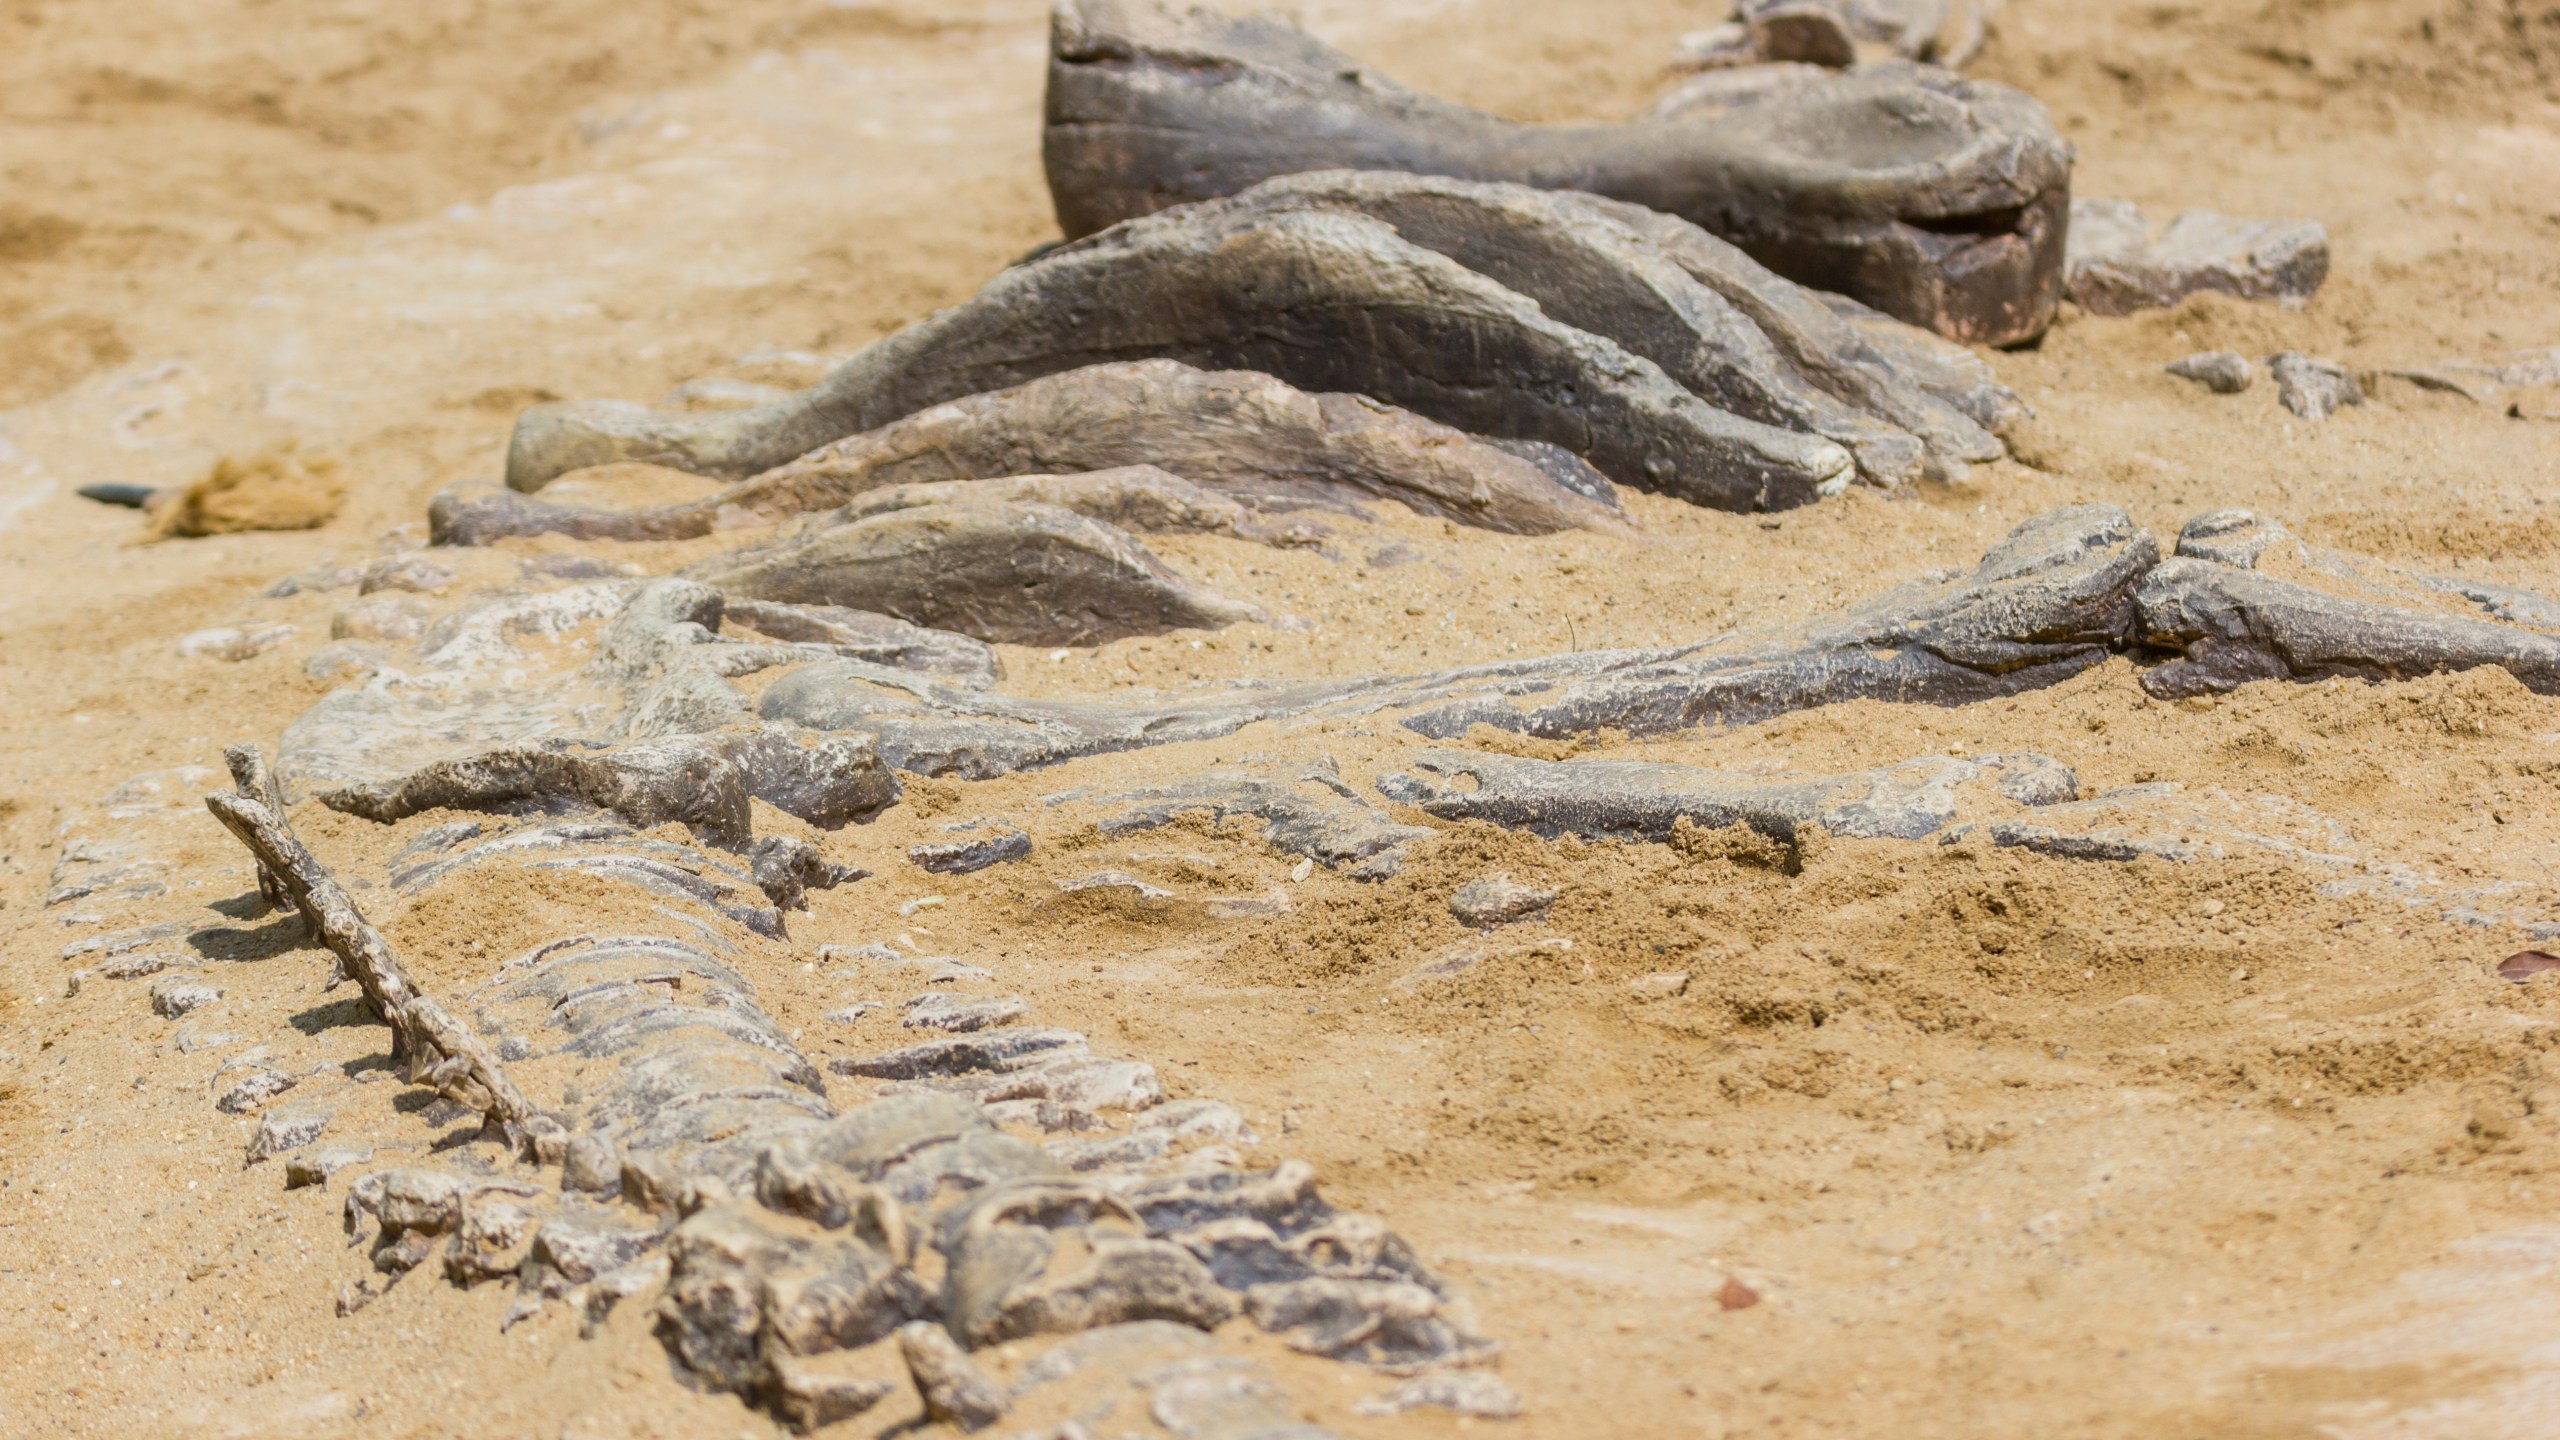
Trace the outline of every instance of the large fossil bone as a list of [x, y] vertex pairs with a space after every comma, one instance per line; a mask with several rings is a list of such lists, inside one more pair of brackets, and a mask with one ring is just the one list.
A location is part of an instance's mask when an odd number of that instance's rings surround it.
[[2531, 592], [2488, 583], [2407, 571], [2360, 556], [2307, 545], [2282, 527], [2241, 510], [2201, 515], [2184, 526], [2175, 556], [2150, 572], [2139, 592], [2142, 640], [2179, 657], [2145, 674], [2145, 687], [2163, 698], [2210, 693], [2262, 679], [2312, 680], [2332, 676], [2402, 679], [2492, 665], [2503, 667], [2538, 694], [2560, 694], [2560, 603]]
[[2059, 297], [2071, 154], [2041, 106], [2022, 93], [1923, 67], [1884, 64], [1821, 77], [1758, 104], [1707, 120], [1652, 120], [1623, 125], [1536, 126], [1509, 122], [1406, 90], [1276, 17], [1230, 18], [1197, 8], [1178, 13], [1147, 0], [1062, 0], [1054, 17], [1045, 150], [1052, 194], [1065, 232], [1074, 237], [1171, 206], [1237, 192], [1276, 175], [1340, 168], [1409, 171], [1595, 192], [1686, 218], [1735, 243], [1794, 280], [1847, 293], [1886, 312], [1968, 342], [2011, 343], [2042, 333]]
[[868, 347], [809, 392], [772, 406], [696, 417], [608, 404], [538, 406], [519, 419], [507, 460], [509, 487], [527, 491], [570, 469], [617, 460], [642, 459], [710, 475], [742, 477], [791, 461], [822, 445], [936, 405], [1097, 362], [1164, 357], [1210, 367], [1258, 370], [1308, 390], [1367, 394], [1473, 433], [1566, 448], [1615, 481], [1727, 509], [1789, 508], [1836, 489], [1852, 477], [1850, 457], [1833, 443], [1718, 411], [1626, 346], [1553, 319], [1530, 299], [1362, 214], [1326, 208], [1284, 208], [1250, 195], [1142, 218], [1005, 272], [969, 301]]
[[[1572, 528], [1614, 529], [1626, 523], [1605, 480], [1570, 452], [1551, 446], [1499, 446], [1362, 395], [1305, 393], [1268, 376], [1244, 371], [1204, 372], [1170, 359], [1083, 366], [993, 392], [962, 397], [830, 443], [701, 501], [621, 512], [563, 506], [486, 486], [456, 487], [437, 496], [429, 511], [436, 543], [473, 545], [512, 535], [555, 533], [595, 539], [680, 539], [838, 506], [882, 488], [1152, 465], [1257, 510], [1280, 511], [1373, 498], [1395, 499], [1419, 511], [1501, 531], [1540, 533]], [[551, 476], [530, 463], [509, 472], [518, 485], [535, 486]]]

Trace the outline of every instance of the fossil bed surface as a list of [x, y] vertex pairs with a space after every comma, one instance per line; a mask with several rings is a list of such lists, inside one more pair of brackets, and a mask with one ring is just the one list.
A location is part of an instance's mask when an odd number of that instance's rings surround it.
[[[1110, 835], [1060, 792], [1122, 793], [1229, 761], [1328, 758], [1360, 785], [1412, 754], [1411, 738], [1349, 721], [1279, 739], [1254, 732], [974, 783], [920, 780], [876, 823], [810, 837], [875, 877], [822, 893], [755, 962], [763, 1003], [816, 1062], [898, 1043], [894, 1020], [826, 1018], [877, 990], [817, 962], [818, 946], [883, 943], [986, 967], [1041, 1018], [1157, 1063], [1169, 1093], [1234, 1103], [1267, 1147], [1315, 1162], [1334, 1202], [1383, 1217], [1469, 1295], [1527, 1414], [1468, 1427], [1526, 1436], [2482, 1436], [2560, 1429], [2548, 1334], [2560, 1314], [2560, 982], [2498, 979], [2523, 933], [2323, 885], [2328, 872], [2265, 850], [2095, 863], [1982, 845], [1835, 839], [1776, 869], [1748, 845], [1585, 843], [1444, 823], [1384, 882], [1297, 867], [1246, 823]], [[639, 1304], [587, 1338], [559, 1311], [500, 1332], [508, 1289], [408, 1282], [342, 1320], [332, 1301], [364, 1268], [339, 1227], [339, 1187], [288, 1191], [207, 1089], [220, 1056], [176, 1042], [213, 1029], [260, 1039], [283, 1071], [370, 1065], [385, 1037], [274, 920], [207, 918], [211, 1007], [163, 1019], [134, 979], [68, 988], [80, 904], [44, 904], [60, 848], [135, 774], [220, 763], [224, 743], [273, 738], [328, 687], [302, 669], [352, 592], [259, 598], [280, 577], [421, 542], [428, 495], [497, 472], [516, 411], [550, 397], [656, 397], [696, 377], [807, 383], [783, 350], [842, 354], [949, 303], [1055, 232], [1037, 164], [1045, 9], [1034, 0], [740, 0], [720, 6], [454, 0], [8, 0], [0, 6], [0, 1221], [0, 1430], [13, 1435], [768, 1435], [769, 1416], [675, 1384]], [[1206, 534], [1149, 537], [1170, 566], [1273, 619], [1063, 651], [1001, 647], [1007, 692], [1035, 697], [1428, 670], [1509, 656], [1674, 642], [1819, 612], [1976, 557], [2024, 518], [2073, 501], [2114, 501], [2164, 540], [2195, 512], [2245, 505], [2322, 544], [2431, 572], [2547, 589], [2560, 567], [2560, 387], [2512, 387], [2491, 405], [2393, 380], [2321, 424], [2286, 415], [2268, 382], [2226, 397], [2162, 372], [2194, 351], [2305, 351], [2376, 371], [2560, 344], [2560, 13], [2543, 0], [2012, 0], [1976, 73], [2032, 90], [2079, 148], [2077, 194], [2327, 223], [2335, 272], [2306, 309], [2206, 298], [2121, 319], [2078, 315], [1992, 365], [2037, 410], [2006, 461], [1893, 498], [1865, 488], [1777, 518], [1722, 514], [1628, 492], [1642, 534], [1495, 535], [1380, 506], [1319, 553]], [[2377, 855], [2455, 887], [2503, 883], [2548, 913], [2560, 880], [2560, 704], [2491, 669], [2400, 684], [2263, 682], [2217, 698], [2154, 700], [2122, 657], [2056, 687], [1961, 709], [1845, 704], [1728, 730], [1595, 745], [1590, 753], [1757, 773], [1854, 771], [1932, 754], [2040, 751], [2075, 768], [2085, 793], [2151, 781], [2309, 805]], [[1708, 0], [1311, 0], [1307, 24], [1412, 85], [1524, 119], [1626, 118], [1672, 86], [1675, 41], [1723, 16]], [[168, 486], [287, 439], [340, 457], [351, 498], [322, 529], [137, 544], [138, 520], [70, 493], [104, 480]], [[429, 985], [508, 952], [545, 921], [447, 894], [384, 925]], [[1386, 1384], [1243, 1334], [1317, 1421], [1349, 1436], [1450, 1436], [1457, 1418], [1354, 1410]], [[554, 537], [456, 553], [437, 611], [551, 550], [672, 572], [711, 542], [578, 546]], [[249, 859], [196, 811], [167, 851], [172, 903], [224, 905], [256, 891]], [[981, 816], [1029, 831], [1031, 857], [971, 874], [927, 874], [905, 852]], [[401, 835], [306, 803], [295, 823], [331, 865], [377, 872]], [[1485, 933], [1455, 919], [1449, 897], [1495, 871], [1557, 894], [1545, 912]], [[1285, 896], [1285, 906], [1071, 904], [1057, 884], [1110, 868], [1196, 899]], [[564, 482], [629, 504], [694, 498], [708, 482], [632, 467]], [[237, 664], [177, 648], [191, 631], [277, 622], [295, 633]]]

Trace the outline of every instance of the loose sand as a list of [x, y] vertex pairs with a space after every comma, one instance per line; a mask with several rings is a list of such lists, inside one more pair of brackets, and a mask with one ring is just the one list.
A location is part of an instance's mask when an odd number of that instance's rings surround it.
[[[2529, 1436], [2559, 1433], [2560, 980], [2515, 987], [2490, 972], [2523, 938], [2368, 894], [2327, 895], [2321, 868], [2257, 851], [2179, 865], [2070, 863], [1974, 846], [1834, 841], [1791, 874], [1715, 837], [1625, 848], [1448, 829], [1393, 882], [1362, 886], [1201, 826], [1121, 843], [1040, 798], [1271, 750], [1255, 734], [975, 786], [929, 781], [882, 821], [825, 842], [882, 877], [818, 897], [794, 945], [897, 936], [993, 967], [1049, 1021], [1158, 1062], [1177, 1092], [1222, 1097], [1460, 1280], [1530, 1407], [1518, 1436]], [[79, 906], [42, 905], [61, 837], [136, 772], [215, 764], [225, 741], [273, 737], [327, 687], [301, 670], [349, 594], [256, 598], [277, 577], [414, 543], [434, 488], [494, 474], [514, 411], [547, 396], [653, 396], [703, 374], [781, 383], [962, 295], [1052, 232], [1036, 162], [1043, 14], [1034, 0], [486, 5], [457, 0], [10, 0], [0, 31], [0, 896], [0, 1431], [13, 1435], [767, 1435], [767, 1418], [677, 1387], [638, 1314], [587, 1341], [562, 1317], [499, 1333], [506, 1294], [414, 1282], [344, 1321], [331, 1302], [360, 1270], [329, 1199], [240, 1164], [246, 1123], [209, 1108], [210, 1054], [182, 1055], [134, 981], [64, 993]], [[1022, 694], [1354, 673], [1703, 635], [1808, 613], [1975, 555], [2022, 517], [2070, 500], [2116, 500], [2164, 535], [2193, 511], [2239, 504], [2404, 564], [2548, 588], [2560, 571], [2560, 422], [2560, 397], [2525, 390], [2490, 407], [2396, 383], [2320, 426], [2159, 373], [2193, 349], [2309, 350], [2370, 368], [2560, 344], [2560, 13], [2543, 0], [2014, 0], [1979, 72], [2033, 89], [2080, 145], [2080, 193], [2327, 222], [2338, 256], [2328, 289], [2303, 311], [2214, 300], [2121, 320], [2068, 316], [2038, 348], [1992, 359], [2040, 412], [2015, 461], [1898, 500], [1864, 492], [1772, 520], [1632, 498], [1647, 538], [1499, 537], [1393, 516], [1339, 560], [1200, 537], [1155, 546], [1205, 584], [1311, 622], [1004, 657]], [[1728, 767], [1840, 769], [1959, 749], [2050, 752], [2095, 788], [2154, 780], [2317, 807], [2398, 864], [2560, 908], [2560, 706], [2492, 672], [2395, 685], [2256, 686], [2218, 701], [2153, 702], [2121, 661], [2051, 690], [1965, 710], [1854, 704], [1626, 752]], [[1677, 35], [1717, 18], [1707, 0], [1317, 0], [1307, 22], [1408, 82], [1526, 118], [1621, 117], [1662, 91]], [[320, 529], [140, 543], [147, 522], [69, 494], [94, 481], [176, 486], [288, 440], [338, 458], [346, 505]], [[331, 1020], [313, 955], [250, 926], [216, 944], [226, 1029], [276, 1029], [295, 1067], [378, 1054], [381, 1032]], [[1105, 859], [1197, 893], [1288, 893], [1286, 915], [1219, 922], [1040, 902]], [[956, 880], [921, 875], [900, 855], [949, 820], [986, 813], [1033, 828], [1033, 861]], [[458, 976], [529, 917], [418, 907], [388, 925], [428, 976]], [[1446, 911], [1450, 890], [1493, 869], [1561, 891], [1552, 916], [1474, 943]], [[1270, 1348], [1318, 1419], [1356, 1436], [1446, 1436], [1457, 1420], [1354, 1418], [1359, 1384]], [[248, 865], [209, 825], [177, 820], [173, 903], [211, 904], [249, 889]], [[846, 997], [777, 951], [765, 998], [824, 1055], [817, 1016]], [[180, 656], [182, 634], [264, 622], [297, 631], [242, 663]], [[1365, 781], [1400, 743], [1349, 728], [1287, 743]], [[378, 856], [378, 830], [307, 806], [297, 820], [324, 857]], [[516, 555], [481, 553], [430, 607], [514, 576]], [[1419, 963], [1471, 942], [1489, 956], [1455, 980], [1399, 985]], [[659, 569], [686, 547], [628, 546], [610, 558]], [[1420, 561], [1361, 564], [1391, 541]]]

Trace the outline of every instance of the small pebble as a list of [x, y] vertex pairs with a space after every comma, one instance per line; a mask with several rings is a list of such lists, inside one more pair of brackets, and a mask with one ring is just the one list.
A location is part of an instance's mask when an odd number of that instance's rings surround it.
[[151, 988], [150, 997], [153, 1011], [164, 1018], [175, 1019], [220, 1000], [225, 993], [218, 988], [189, 979], [172, 976], [155, 982]]
[[1471, 881], [1456, 892], [1448, 902], [1452, 915], [1471, 928], [1489, 928], [1545, 915], [1557, 898], [1557, 891], [1517, 883], [1508, 873], [1500, 873]]
[[2201, 384], [2214, 393], [2226, 395], [2241, 393], [2250, 387], [2254, 379], [2254, 368], [2246, 358], [2233, 352], [2215, 351], [2191, 355], [2166, 367], [2169, 374]]

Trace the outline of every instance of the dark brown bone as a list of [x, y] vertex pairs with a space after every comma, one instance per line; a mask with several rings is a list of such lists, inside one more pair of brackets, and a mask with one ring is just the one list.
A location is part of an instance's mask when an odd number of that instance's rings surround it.
[[1277, 175], [1338, 168], [1408, 171], [1590, 191], [1684, 217], [1737, 244], [1793, 280], [1846, 293], [1895, 316], [1969, 342], [2014, 343], [2042, 333], [2059, 299], [2071, 155], [2042, 106], [2021, 92], [1901, 63], [1850, 70], [1716, 118], [1548, 127], [1510, 122], [1406, 90], [1274, 16], [1232, 19], [1200, 9], [1179, 13], [1143, 0], [1066, 0], [1055, 12], [1045, 162], [1063, 229], [1077, 237], [1165, 207], [1236, 192]]

